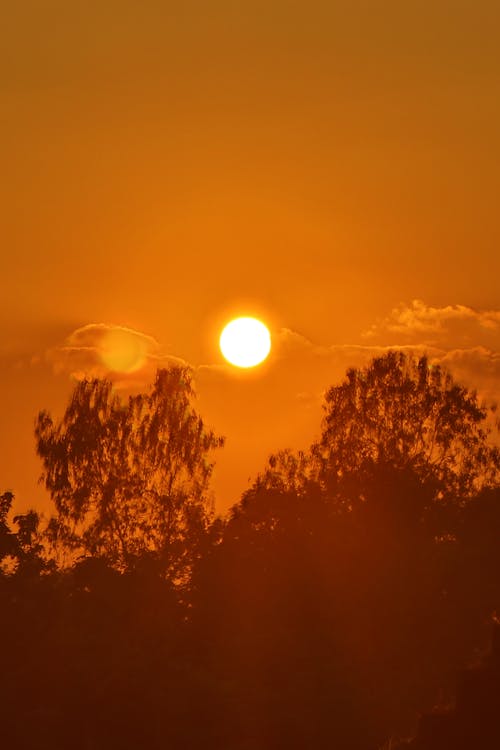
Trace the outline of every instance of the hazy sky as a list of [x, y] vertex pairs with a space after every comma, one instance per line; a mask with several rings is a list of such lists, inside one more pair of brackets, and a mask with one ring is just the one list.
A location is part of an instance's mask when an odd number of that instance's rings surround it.
[[[494, 397], [500, 372], [500, 269], [498, 203], [500, 176], [500, 4], [487, 0], [267, 2], [168, 2], [19, 0], [3, 10], [0, 50], [2, 161], [2, 279], [0, 371], [2, 402], [0, 489], [13, 488], [22, 508], [35, 502], [48, 508], [36, 483], [39, 465], [34, 453], [33, 419], [41, 407], [60, 414], [71, 388], [70, 373], [93, 367], [102, 331], [118, 325], [138, 331], [153, 356], [174, 355], [194, 365], [199, 396], [198, 408], [215, 429], [227, 435], [227, 447], [219, 460], [215, 484], [221, 509], [236, 499], [272, 449], [308, 444], [319, 426], [322, 389], [340, 378], [347, 364], [358, 364], [387, 345], [421, 345], [448, 364], [458, 376]], [[222, 366], [217, 346], [218, 330], [230, 316], [257, 313], [271, 325], [275, 344], [270, 362], [247, 376]], [[61, 351], [69, 339], [77, 350], [84, 335], [90, 359]], [[153, 372], [150, 361], [139, 376], [146, 382]]]

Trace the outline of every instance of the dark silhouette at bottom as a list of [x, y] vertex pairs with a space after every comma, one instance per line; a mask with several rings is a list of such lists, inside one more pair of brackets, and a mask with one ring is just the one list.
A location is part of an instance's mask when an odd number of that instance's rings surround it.
[[455, 707], [447, 710], [438, 710], [424, 715], [420, 718], [416, 738], [393, 746], [394, 750], [468, 750], [484, 748], [500, 748], [500, 624], [496, 623], [493, 630], [491, 651], [480, 666], [463, 669], [459, 674]]

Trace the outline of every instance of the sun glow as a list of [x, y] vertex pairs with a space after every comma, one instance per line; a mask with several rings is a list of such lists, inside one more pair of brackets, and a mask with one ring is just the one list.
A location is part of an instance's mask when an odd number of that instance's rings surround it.
[[220, 349], [225, 359], [234, 366], [242, 368], [251, 368], [263, 362], [267, 357], [271, 348], [271, 338], [269, 330], [260, 320], [250, 317], [241, 317], [233, 320], [225, 326], [220, 337]]
[[144, 363], [147, 352], [145, 342], [133, 332], [126, 329], [117, 329], [108, 331], [102, 340], [100, 353], [103, 364], [112, 371], [116, 372], [131, 373], [141, 368]]

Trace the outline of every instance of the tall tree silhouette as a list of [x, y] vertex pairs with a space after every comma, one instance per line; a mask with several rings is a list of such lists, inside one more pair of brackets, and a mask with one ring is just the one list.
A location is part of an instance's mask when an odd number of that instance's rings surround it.
[[171, 580], [182, 580], [189, 571], [199, 538], [209, 519], [211, 508], [208, 486], [214, 464], [209, 460], [210, 452], [223, 445], [223, 439], [205, 427], [201, 418], [192, 408], [193, 390], [190, 372], [186, 367], [174, 366], [159, 371], [150, 392], [129, 397], [127, 403], [122, 403], [107, 380], [86, 380], [78, 383], [61, 422], [55, 424], [47, 411], [38, 415], [35, 432], [38, 452], [44, 467], [43, 479], [55, 503], [57, 514], [48, 527], [58, 541], [68, 548], [97, 556], [103, 556], [118, 569], [132, 568], [140, 556], [149, 555], [160, 565]]

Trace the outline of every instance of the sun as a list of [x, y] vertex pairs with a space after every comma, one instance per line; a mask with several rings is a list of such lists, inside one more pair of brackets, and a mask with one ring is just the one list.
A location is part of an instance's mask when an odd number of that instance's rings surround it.
[[242, 368], [250, 368], [260, 364], [267, 358], [271, 348], [271, 338], [269, 330], [264, 323], [254, 317], [240, 317], [234, 319], [225, 326], [220, 336], [220, 349], [225, 359], [234, 366]]

